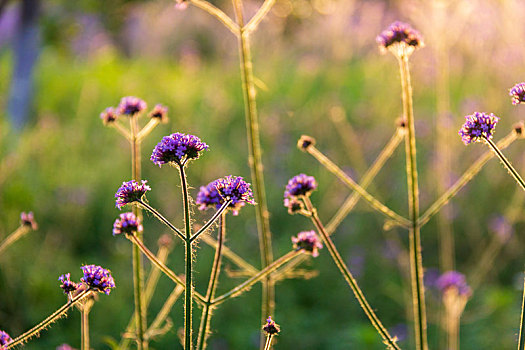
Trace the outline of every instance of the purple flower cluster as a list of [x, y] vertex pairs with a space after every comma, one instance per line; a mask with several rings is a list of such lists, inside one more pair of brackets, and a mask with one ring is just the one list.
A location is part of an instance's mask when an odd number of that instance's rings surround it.
[[65, 344], [65, 343], [61, 345], [56, 348], [56, 350], [76, 350], [76, 349], [72, 347], [68, 344]]
[[154, 119], [158, 119], [158, 121], [162, 123], [166, 123], [168, 122], [168, 118], [167, 113], [168, 115], [168, 109], [167, 107], [160, 104], [157, 104], [149, 114], [150, 118]]
[[465, 145], [467, 145], [473, 142], [483, 141], [485, 139], [491, 139], [494, 131], [494, 129], [499, 120], [500, 119], [493, 114], [487, 114], [479, 112], [475, 112], [474, 114], [465, 116], [466, 121], [458, 132], [462, 139]]
[[132, 212], [126, 212], [120, 214], [119, 218], [116, 219], [113, 226], [113, 236], [116, 236], [122, 234], [130, 235], [134, 235], [138, 232], [143, 232], [143, 227], [141, 223], [139, 218], [135, 216]]
[[319, 254], [318, 249], [322, 249], [323, 246], [319, 238], [314, 231], [303, 231], [298, 233], [297, 237], [293, 237], [291, 238], [293, 245], [294, 250], [303, 250], [309, 253], [314, 257], [317, 257]]
[[208, 149], [208, 145], [200, 140], [199, 138], [193, 135], [188, 135], [181, 133], [174, 133], [170, 135], [163, 137], [154, 149], [150, 159], [153, 163], [160, 166], [164, 164], [175, 163], [182, 166], [186, 160], [198, 159], [201, 151]]
[[97, 291], [105, 293], [107, 295], [109, 295], [112, 288], [115, 288], [114, 278], [111, 275], [110, 271], [96, 265], [86, 265], [81, 267], [84, 275], [81, 279], [88, 287]]
[[509, 94], [512, 98], [512, 103], [515, 105], [522, 103], [525, 103], [525, 82], [521, 82], [523, 83], [519, 83], [514, 86], [509, 90]]
[[4, 331], [0, 330], [0, 350], [3, 350], [5, 345], [7, 345], [12, 342], [12, 339], [9, 335], [9, 334]]
[[218, 179], [211, 182], [207, 185], [201, 187], [196, 199], [196, 203], [199, 205], [199, 210], [205, 210], [210, 207], [220, 208], [225, 201], [230, 200], [232, 201], [228, 207], [232, 211], [233, 215], [238, 215], [238, 211], [247, 203], [251, 204], [255, 204], [252, 191], [249, 183], [245, 182], [243, 178], [230, 175], [223, 178]]
[[287, 185], [284, 193], [284, 197], [288, 198], [300, 196], [307, 196], [318, 187], [314, 177], [303, 174], [299, 174], [290, 179]]
[[376, 41], [382, 51], [386, 51], [389, 47], [395, 44], [403, 44], [416, 49], [423, 46], [423, 42], [421, 34], [410, 26], [409, 24], [403, 22], [397, 21], [392, 23], [389, 27], [376, 37]]
[[27, 212], [29, 213], [23, 212], [22, 212], [20, 216], [21, 218], [21, 224], [28, 227], [31, 227], [32, 230], [36, 230], [38, 227], [38, 225], [34, 219], [34, 215], [33, 212]]
[[449, 271], [444, 273], [437, 279], [436, 284], [437, 287], [444, 295], [448, 290], [455, 289], [460, 296], [469, 296], [473, 293], [471, 289], [467, 283], [464, 275], [456, 271]]
[[142, 111], [147, 108], [147, 106], [146, 102], [139, 98], [132, 96], [128, 96], [122, 98], [118, 107], [118, 110], [120, 114], [125, 115], [131, 115], [131, 116]]
[[279, 333], [280, 331], [280, 326], [273, 321], [270, 315], [267, 320], [267, 322], [262, 328], [264, 332], [268, 335], [274, 335]]
[[107, 107], [100, 115], [100, 116], [105, 126], [114, 122], [118, 119], [118, 115], [114, 107]]
[[141, 184], [134, 180], [132, 180], [127, 182], [123, 182], [122, 186], [118, 189], [115, 195], [116, 201], [116, 207], [120, 209], [127, 204], [132, 203], [141, 199], [147, 191], [151, 190], [150, 186], [146, 185], [147, 180], [141, 180]]
[[60, 283], [61, 282], [60, 288], [62, 288], [64, 292], [64, 294], [68, 294], [77, 290], [78, 286], [78, 284], [70, 280], [70, 273], [66, 273], [68, 274], [61, 275], [59, 278]]

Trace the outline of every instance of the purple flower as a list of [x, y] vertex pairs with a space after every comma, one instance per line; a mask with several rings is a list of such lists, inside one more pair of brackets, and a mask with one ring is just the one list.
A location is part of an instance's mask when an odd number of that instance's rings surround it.
[[129, 97], [123, 97], [120, 102], [118, 109], [119, 113], [123, 115], [128, 115], [132, 116], [137, 113], [138, 113], [147, 108], [147, 106], [146, 102], [139, 98], [131, 96], [127, 96]]
[[151, 190], [150, 186], [146, 185], [147, 180], [141, 180], [141, 184], [134, 180], [132, 180], [127, 182], [123, 182], [122, 186], [118, 189], [115, 195], [116, 201], [116, 207], [120, 209], [127, 204], [132, 203], [136, 201], [140, 201], [141, 199], [147, 191]]
[[157, 104], [149, 114], [150, 118], [154, 119], [158, 119], [159, 122], [163, 123], [167, 123], [168, 121], [167, 112], [168, 114], [168, 109], [167, 107], [160, 104]]
[[262, 328], [264, 332], [268, 335], [272, 335], [277, 334], [280, 332], [280, 326], [273, 321], [270, 315], [267, 320], [267, 322]]
[[100, 114], [100, 118], [102, 119], [104, 125], [107, 125], [112, 123], [116, 121], [118, 117], [118, 115], [114, 107], [108, 107]]
[[138, 218], [131, 212], [124, 212], [126, 213], [121, 213], [119, 218], [115, 220], [113, 227], [113, 236], [116, 236], [122, 234], [130, 235], [134, 235], [138, 232], [143, 232], [143, 227], [141, 223], [139, 218]]
[[455, 289], [459, 295], [470, 296], [472, 292], [470, 288], [467, 283], [464, 275], [456, 271], [449, 271], [444, 273], [440, 276], [436, 282], [437, 287], [443, 294], [450, 290]]
[[12, 342], [12, 338], [9, 335], [9, 334], [4, 331], [0, 330], [0, 350], [2, 350], [4, 349], [4, 345], [7, 345]]
[[67, 344], [66, 345], [65, 343], [61, 345], [56, 348], [56, 350], [76, 350], [76, 349]]
[[509, 94], [512, 98], [512, 103], [515, 105], [522, 103], [525, 103], [525, 82], [521, 82], [523, 83], [519, 83], [514, 86], [509, 90]]
[[376, 41], [378, 44], [382, 52], [384, 52], [393, 46], [394, 48], [398, 48], [402, 47], [411, 49], [411, 51], [423, 46], [423, 42], [421, 34], [417, 31], [412, 28], [409, 24], [403, 22], [397, 21], [392, 23], [389, 27], [376, 37]]
[[198, 159], [201, 151], [208, 149], [208, 145], [200, 140], [199, 138], [193, 135], [188, 135], [181, 133], [174, 133], [170, 135], [163, 137], [154, 149], [150, 159], [153, 163], [160, 166], [164, 164], [175, 163], [182, 166], [187, 160]]
[[34, 215], [33, 212], [27, 212], [29, 213], [23, 212], [21, 214], [21, 224], [25, 226], [29, 227], [33, 230], [34, 230], [38, 229], [38, 225], [34, 219]]
[[107, 295], [109, 295], [112, 288], [115, 288], [114, 278], [111, 275], [110, 271], [96, 265], [86, 265], [81, 267], [84, 275], [81, 279], [88, 287], [97, 291], [105, 293]]
[[474, 114], [465, 116], [466, 121], [458, 132], [462, 139], [465, 145], [467, 145], [473, 142], [483, 141], [485, 139], [491, 139], [495, 127], [499, 120], [500, 119], [493, 114], [487, 114], [479, 112], [474, 112]]
[[287, 185], [284, 193], [284, 197], [287, 198], [299, 196], [304, 195], [308, 195], [317, 188], [317, 184], [314, 177], [303, 174], [299, 174], [290, 179]]
[[65, 294], [76, 291], [78, 287], [77, 283], [74, 282], [70, 280], [70, 273], [66, 273], [68, 274], [61, 275], [58, 280], [62, 283], [60, 286], [63, 290]]
[[294, 250], [303, 250], [309, 253], [314, 257], [317, 257], [319, 254], [318, 249], [322, 249], [323, 246], [319, 238], [314, 231], [303, 231], [298, 233], [297, 237], [293, 237], [291, 238], [293, 245]]
[[247, 203], [251, 204], [255, 204], [252, 191], [249, 183], [245, 182], [243, 178], [230, 175], [211, 182], [206, 186], [201, 187], [196, 199], [196, 202], [199, 206], [199, 210], [205, 210], [210, 207], [220, 208], [225, 201], [230, 200], [232, 201], [228, 207], [228, 208], [232, 210], [233, 215], [238, 215], [238, 211]]

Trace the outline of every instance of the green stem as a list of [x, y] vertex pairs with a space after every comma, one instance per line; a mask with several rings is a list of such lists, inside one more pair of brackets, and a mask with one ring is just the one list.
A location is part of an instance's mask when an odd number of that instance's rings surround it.
[[520, 323], [520, 328], [518, 346], [518, 350], [524, 350], [525, 348], [525, 277], [524, 280], [524, 284], [522, 302], [521, 318]]
[[415, 332], [416, 342], [416, 349], [427, 350], [427, 330], [422, 261], [421, 246], [420, 227], [418, 223], [419, 213], [419, 193], [418, 182], [415, 133], [412, 92], [408, 59], [408, 55], [402, 55], [397, 58], [399, 62], [402, 90], [403, 110], [405, 118], [407, 122], [407, 132], [405, 137], [406, 165], [408, 195], [409, 219], [411, 223], [409, 230], [410, 252], [410, 262], [412, 293], [412, 298], [414, 313]]
[[492, 150], [497, 156], [511, 175], [516, 181], [525, 192], [525, 183], [524, 181], [512, 165], [506, 158], [494, 142], [490, 139], [485, 137], [484, 139], [491, 148]]
[[3, 240], [0, 244], [0, 255], [1, 257], [4, 250], [5, 250], [11, 245], [21, 238], [26, 234], [31, 231], [30, 227], [23, 224], [22, 224], [12, 233]]
[[147, 210], [168, 227], [173, 232], [180, 238], [185, 242], [186, 238], [180, 230], [178, 229], [170, 222], [155, 209], [145, 202], [141, 200], [140, 200], [136, 202], [140, 204], [139, 205], [143, 207]]
[[240, 31], [238, 25], [228, 16], [221, 10], [212, 4], [205, 0], [189, 0], [190, 3], [198, 7], [207, 12], [221, 22], [228, 29], [235, 35], [238, 36]]
[[225, 220], [226, 216], [224, 212], [221, 217], [218, 238], [218, 243], [215, 254], [206, 295], [206, 303], [203, 308], [199, 330], [197, 345], [197, 350], [201, 350], [206, 348], [206, 342], [209, 332], [209, 327], [211, 320], [212, 308], [211, 302], [214, 297], [216, 289], [218, 277], [221, 269], [222, 250], [226, 232], [226, 222]]
[[318, 216], [316, 210], [313, 206], [309, 198], [305, 196], [304, 202], [307, 209], [311, 214], [311, 219], [321, 236], [334, 262], [339, 269], [341, 273], [352, 290], [361, 307], [376, 330], [390, 349], [400, 349], [399, 347], [383, 325], [365, 298], [364, 294], [358, 285], [357, 282], [347, 267], [339, 253], [335, 245], [329, 236]]
[[81, 350], [90, 350], [89, 328], [89, 309], [82, 308], [81, 312], [80, 310], [81, 316]]
[[13, 340], [9, 345], [5, 346], [5, 350], [8, 350], [13, 348], [24, 343], [31, 338], [38, 335], [39, 333], [55, 321], [60, 318], [64, 316], [69, 309], [82, 299], [88, 295], [92, 291], [89, 289], [87, 289], [69, 301], [48, 317], [37, 325]]
[[231, 200], [224, 202], [222, 206], [216, 212], [209, 221], [204, 224], [201, 229], [200, 229], [191, 237], [190, 242], [190, 243], [194, 241], [198, 236], [204, 232], [226, 211], [231, 202]]

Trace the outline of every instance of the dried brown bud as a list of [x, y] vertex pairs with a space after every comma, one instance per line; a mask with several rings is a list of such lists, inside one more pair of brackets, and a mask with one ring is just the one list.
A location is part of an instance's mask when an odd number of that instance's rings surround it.
[[303, 151], [305, 151], [305, 153], [309, 146], [315, 146], [316, 142], [316, 140], [312, 137], [306, 135], [302, 135], [299, 140], [297, 144], [297, 147]]
[[525, 129], [525, 125], [523, 121], [522, 121], [515, 123], [513, 126], [514, 132], [520, 137], [525, 137], [524, 133]]

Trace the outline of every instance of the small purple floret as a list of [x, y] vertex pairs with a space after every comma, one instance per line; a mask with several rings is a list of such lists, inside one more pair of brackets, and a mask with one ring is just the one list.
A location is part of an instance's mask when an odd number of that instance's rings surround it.
[[12, 339], [9, 335], [9, 334], [4, 331], [0, 330], [0, 350], [3, 350], [5, 345], [7, 345], [12, 342]]
[[459, 295], [464, 296], [470, 296], [472, 292], [471, 288], [469, 287], [467, 283], [464, 275], [456, 271], [449, 271], [442, 274], [438, 279], [436, 283], [437, 288], [444, 294], [446, 292], [451, 289], [455, 289]]
[[308, 195], [317, 188], [317, 184], [314, 177], [303, 174], [299, 174], [290, 179], [286, 187], [284, 194], [285, 198], [295, 197], [304, 195], [306, 196]]
[[525, 82], [523, 82], [517, 84], [510, 89], [509, 94], [512, 98], [512, 103], [515, 105], [522, 103], [525, 103]]
[[175, 163], [182, 166], [186, 160], [198, 159], [201, 151], [208, 149], [208, 145], [200, 140], [199, 138], [193, 135], [188, 135], [181, 133], [174, 133], [170, 135], [163, 137], [154, 149], [150, 159], [153, 163], [160, 166], [164, 164]]
[[162, 123], [167, 123], [168, 119], [167, 115], [168, 113], [168, 109], [167, 107], [160, 104], [157, 104], [149, 114], [150, 118], [155, 119]]
[[35, 220], [33, 212], [27, 212], [29, 213], [23, 212], [21, 214], [21, 224], [28, 227], [31, 227], [32, 230], [36, 230], [38, 227], [38, 225]]
[[56, 348], [56, 350], [76, 350], [76, 349], [72, 347], [68, 344], [65, 343], [61, 345]]
[[146, 102], [139, 98], [132, 96], [127, 96], [129, 97], [124, 97], [122, 98], [118, 107], [118, 112], [123, 115], [129, 115], [131, 116], [142, 111], [143, 110], [147, 108], [147, 106]]
[[138, 232], [143, 232], [143, 227], [141, 223], [139, 218], [138, 218], [131, 212], [126, 212], [120, 214], [119, 218], [115, 220], [113, 227], [113, 236], [116, 236], [122, 234], [130, 235], [134, 235]]
[[391, 45], [398, 44], [405, 44], [415, 49], [423, 46], [423, 42], [421, 34], [410, 26], [409, 24], [403, 22], [397, 21], [392, 23], [389, 27], [376, 37], [376, 41], [380, 47], [381, 50], [384, 51], [388, 49]]
[[225, 201], [230, 200], [232, 201], [228, 207], [232, 211], [233, 215], [238, 215], [239, 210], [247, 203], [251, 204], [255, 204], [252, 191], [249, 183], [245, 182], [243, 178], [230, 175], [211, 182], [206, 186], [201, 187], [196, 199], [196, 202], [199, 206], [199, 210], [205, 210], [210, 207], [213, 207], [219, 209]]
[[147, 180], [141, 180], [141, 184], [134, 180], [132, 180], [127, 182], [123, 182], [122, 186], [118, 189], [115, 195], [116, 201], [116, 207], [120, 209], [127, 204], [132, 203], [136, 201], [140, 201], [141, 199], [147, 191], [151, 190], [150, 186], [146, 185]]
[[81, 267], [84, 275], [80, 280], [90, 287], [96, 291], [102, 292], [109, 295], [112, 288], [115, 288], [114, 278], [111, 275], [110, 271], [96, 265], [86, 265]]
[[473, 142], [480, 142], [486, 139], [491, 139], [494, 131], [494, 129], [499, 120], [500, 119], [493, 114], [489, 114], [478, 112], [474, 112], [474, 114], [465, 116], [466, 121], [461, 128], [458, 133], [461, 137], [465, 145], [467, 145]]
[[302, 202], [295, 197], [285, 197], [284, 200], [284, 206], [288, 208], [288, 213], [292, 215], [297, 213], [304, 209], [304, 206]]
[[267, 320], [267, 322], [262, 328], [264, 332], [268, 335], [274, 335], [279, 333], [280, 331], [280, 326], [273, 321], [270, 315]]
[[78, 286], [78, 284], [70, 280], [70, 273], [66, 273], [68, 274], [61, 275], [58, 280], [62, 283], [60, 286], [63, 290], [65, 294], [68, 294], [77, 290]]
[[116, 110], [112, 107], [108, 107], [100, 114], [100, 118], [102, 119], [104, 125], [106, 125], [110, 124], [114, 122], [118, 119], [118, 115]]
[[314, 257], [317, 257], [319, 254], [318, 249], [322, 249], [323, 246], [319, 238], [314, 231], [303, 231], [298, 233], [297, 237], [292, 237], [291, 239], [295, 250], [303, 250], [309, 253]]

